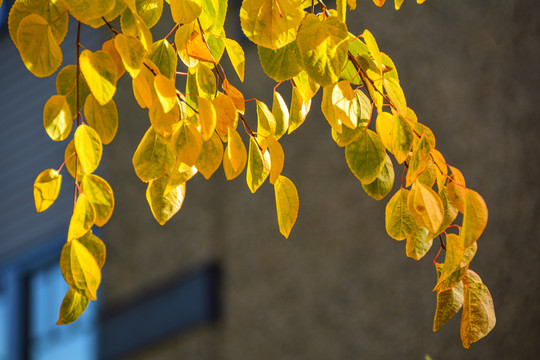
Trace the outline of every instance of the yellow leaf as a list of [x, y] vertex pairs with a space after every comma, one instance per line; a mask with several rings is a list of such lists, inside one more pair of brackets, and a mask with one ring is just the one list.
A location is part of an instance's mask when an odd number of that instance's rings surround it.
[[173, 166], [175, 159], [173, 151], [165, 144], [160, 140], [152, 127], [150, 127], [139, 144], [134, 154], [132, 161], [137, 176], [144, 182], [159, 178], [169, 169]]
[[[464, 271], [458, 271], [462, 268], [461, 263], [465, 250], [462, 238], [454, 234], [446, 234], [446, 247], [444, 263], [440, 270], [440, 273], [438, 277], [437, 284], [433, 290], [445, 291], [456, 285], [457, 283], [461, 281], [462, 275], [464, 275]], [[457, 273], [461, 274], [461, 278], [454, 275]]]
[[226, 49], [232, 64], [237, 74], [242, 82], [244, 81], [245, 59], [244, 51], [240, 45], [235, 41], [231, 39], [225, 38], [224, 40]]
[[381, 72], [382, 68], [382, 57], [375, 39], [369, 30], [366, 29], [362, 35], [362, 37], [363, 37], [367, 47], [376, 65], [380, 72]]
[[246, 148], [240, 136], [236, 130], [231, 127], [228, 127], [228, 143], [223, 159], [223, 167], [227, 180], [231, 180], [237, 177], [242, 172], [246, 165], [247, 159], [247, 153]]
[[281, 145], [274, 137], [270, 137], [267, 139], [268, 143], [268, 149], [270, 156], [272, 166], [270, 170], [270, 177], [269, 182], [274, 185], [280, 175], [284, 166], [285, 155]]
[[261, 186], [268, 176], [270, 171], [271, 165], [270, 157], [269, 153], [265, 151], [264, 156], [259, 148], [255, 139], [251, 136], [250, 141], [248, 155], [248, 159], [246, 175], [246, 180], [249, 187], [252, 193], [255, 193], [257, 189]]
[[396, 113], [393, 118], [392, 135], [392, 147], [393, 153], [395, 157], [399, 164], [403, 163], [408, 157], [413, 144], [414, 134], [412, 128], [407, 119], [398, 113]]
[[392, 144], [392, 131], [394, 118], [392, 114], [385, 112], [379, 112], [376, 119], [376, 130], [378, 135], [379, 135], [384, 146], [387, 150], [393, 153]]
[[223, 88], [226, 94], [232, 99], [234, 104], [236, 108], [240, 113], [244, 114], [245, 108], [245, 103], [243, 94], [237, 89], [233, 86], [231, 85], [227, 79], [225, 79], [223, 83]]
[[220, 93], [217, 97], [212, 100], [213, 105], [216, 113], [216, 128], [220, 135], [220, 136], [225, 137], [226, 141], [228, 134], [228, 127], [236, 128], [238, 120], [236, 107], [232, 99], [227, 94]]
[[[454, 204], [449, 199], [447, 191], [443, 187], [443, 189], [438, 195], [441, 200], [444, 210], [444, 217], [442, 222], [440, 226], [436, 232], [428, 234], [431, 239], [432, 238], [436, 237], [448, 228], [456, 218], [458, 214], [458, 211]], [[420, 177], [419, 180], [420, 182]]]
[[299, 207], [299, 197], [295, 186], [292, 181], [285, 177], [286, 176], [279, 175], [274, 185], [278, 222], [281, 234], [286, 238], [288, 238], [297, 218]]
[[406, 187], [411, 186], [413, 182], [417, 179], [420, 174], [425, 171], [431, 159], [430, 155], [432, 148], [430, 143], [426, 137], [424, 133], [420, 140], [413, 148], [413, 152], [412, 157], [409, 163], [406, 176]]
[[[395, 9], [398, 10], [399, 10], [404, 0], [395, 0]], [[426, 0], [423, 0], [424, 2]], [[420, 0], [417, 1], [422, 1]]]
[[101, 271], [93, 255], [85, 246], [75, 239], [76, 240], [71, 241], [70, 255], [71, 265], [71, 270], [76, 287], [80, 290], [84, 291], [85, 296], [92, 300], [97, 300], [97, 290], [101, 281]]
[[109, 184], [102, 178], [94, 174], [84, 175], [81, 184], [81, 190], [92, 204], [96, 214], [95, 223], [96, 225], [101, 227], [107, 223], [111, 216], [114, 208], [114, 197], [113, 192]]
[[310, 99], [316, 94], [320, 87], [320, 85], [313, 80], [307, 73], [304, 69], [298, 75], [294, 76], [293, 79], [295, 85], [298, 89], [303, 99]]
[[449, 166], [452, 173], [451, 174], [448, 180], [447, 189], [450, 200], [453, 202], [461, 213], [465, 213], [466, 199], [466, 185], [465, 180], [461, 172], [456, 168]]
[[265, 103], [264, 103], [256, 99], [257, 107], [257, 117], [258, 121], [257, 132], [257, 137], [258, 141], [259, 141], [274, 134], [276, 125], [276, 122], [273, 115], [268, 108]]
[[154, 86], [158, 99], [162, 106], [165, 113], [169, 113], [176, 104], [176, 90], [175, 86], [172, 81], [165, 76], [161, 74], [157, 74], [154, 78]]
[[403, 240], [409, 235], [414, 233], [418, 227], [414, 219], [407, 208], [407, 199], [409, 194], [409, 190], [402, 188], [400, 188], [389, 201], [386, 207], [385, 214], [385, 224], [386, 230], [389, 236], [397, 240]]
[[186, 44], [194, 30], [194, 24], [186, 24], [188, 25], [183, 25], [178, 28], [175, 34], [175, 44], [176, 50], [180, 58], [184, 63], [187, 67], [192, 67], [196, 66], [200, 61], [189, 56], [187, 52]]
[[55, 141], [61, 141], [67, 138], [71, 131], [73, 122], [71, 112], [65, 96], [61, 95], [53, 95], [46, 103], [44, 107], [43, 118], [43, 124], [48, 135]]
[[76, 152], [74, 144], [74, 140], [71, 140], [66, 147], [64, 155], [64, 159], [66, 167], [71, 176], [75, 179], [75, 172], [77, 172], [77, 182], [82, 180], [82, 174], [80, 162], [76, 156]]
[[428, 231], [425, 227], [420, 226], [414, 233], [407, 236], [406, 245], [406, 255], [411, 258], [415, 260], [419, 260], [428, 252], [434, 242], [430, 239], [428, 239]]
[[79, 126], [75, 132], [74, 139], [74, 144], [81, 167], [81, 168], [85, 174], [90, 174], [97, 168], [100, 162], [102, 153], [102, 143], [98, 134], [94, 129], [87, 125], [84, 124]]
[[217, 134], [213, 133], [210, 139], [202, 143], [202, 148], [195, 164], [199, 172], [208, 180], [212, 175], [219, 167], [222, 161], [223, 157], [223, 145]]
[[359, 111], [355, 91], [351, 87], [349, 81], [344, 80], [337, 83], [333, 88], [331, 97], [334, 110], [338, 121], [351, 129], [357, 128], [358, 112]]
[[201, 14], [202, 10], [202, 0], [170, 0], [171, 13], [174, 21], [180, 24], [186, 24], [190, 23], [196, 19]]
[[444, 217], [444, 207], [438, 195], [430, 188], [418, 181], [416, 181], [413, 185], [407, 200], [407, 206], [412, 216], [418, 224], [425, 227], [431, 232], [436, 232], [441, 225]]
[[[439, 329], [459, 311], [462, 306], [463, 302], [463, 293], [464, 291], [463, 282], [460, 281], [459, 283], [450, 289], [443, 291], [437, 291], [437, 304], [434, 319], [433, 328], [434, 333]], [[439, 276], [442, 265], [437, 266]]]
[[156, 134], [160, 136], [161, 140], [165, 143], [168, 143], [179, 121], [180, 115], [180, 109], [177, 103], [170, 112], [165, 113], [162, 106], [159, 102], [155, 102], [149, 109], [149, 118], [153, 128]]
[[311, 106], [311, 99], [305, 101], [298, 87], [294, 86], [293, 87], [289, 118], [288, 134], [290, 134], [300, 126], [305, 120], [310, 110]]
[[12, 5], [9, 15], [8, 25], [11, 38], [14, 44], [18, 47], [17, 36], [19, 26], [21, 21], [27, 16], [33, 14], [37, 14], [43, 17], [52, 28], [52, 32], [58, 44], [62, 43], [67, 33], [69, 18], [68, 14], [64, 14], [67, 8], [64, 2], [56, 0], [51, 1], [35, 0], [27, 0], [23, 1], [11, 1]]
[[70, 288], [64, 298], [60, 307], [59, 313], [59, 317], [56, 323], [58, 325], [65, 325], [70, 324], [77, 320], [84, 312], [89, 302], [88, 298], [79, 292], [71, 288]]
[[[59, 71], [56, 80], [56, 90], [59, 95], [64, 95], [69, 106], [72, 119], [76, 118], [78, 113], [77, 106], [76, 75], [77, 72], [76, 65], [67, 65]], [[81, 73], [79, 73], [79, 107], [81, 108], [84, 104], [87, 97], [90, 93]]]
[[166, 196], [173, 190], [177, 188], [182, 184], [185, 183], [197, 174], [198, 170], [195, 166], [189, 166], [183, 163], [181, 163], [174, 166], [169, 178], [167, 185], [164, 192], [164, 196]]
[[[163, 0], [137, 0], [136, 5], [137, 13], [149, 29], [157, 24], [161, 17], [163, 9]], [[116, 1], [122, 1], [118, 0]]]
[[201, 34], [197, 31], [193, 31], [191, 35], [186, 44], [186, 49], [188, 56], [189, 56], [200, 61], [204, 61], [212, 63], [216, 62], [211, 53], [208, 47], [205, 43], [203, 39]]
[[356, 0], [347, 0], [347, 2], [350, 8], [350, 10], [355, 10], [356, 8]]
[[185, 121], [181, 121], [173, 134], [172, 144], [178, 161], [180, 161], [190, 166], [193, 166], [197, 160], [201, 152], [203, 141], [202, 136], [194, 125]]
[[271, 49], [278, 49], [288, 44], [296, 39], [297, 34], [297, 30], [304, 16], [304, 12], [300, 0], [244, 0], [241, 7], [240, 12], [241, 27], [247, 37], [256, 44]]
[[169, 181], [169, 176], [165, 174], [165, 176], [152, 180], [148, 185], [146, 193], [146, 197], [153, 215], [160, 225], [164, 225], [169, 220], [179, 211], [185, 198], [186, 186], [185, 182], [173, 189], [168, 191], [165, 196], [165, 190]]
[[110, 101], [115, 93], [117, 76], [116, 71], [116, 66], [108, 53], [101, 50], [93, 53], [88, 50], [84, 50], [80, 55], [80, 65], [82, 73], [90, 90], [100, 104], [104, 105]]
[[492, 297], [487, 287], [481, 283], [473, 283], [469, 284], [465, 284], [464, 291], [464, 295], [463, 308], [460, 327], [460, 334], [464, 348], [469, 348], [472, 343], [478, 341], [489, 333], [495, 325], [496, 319]]
[[95, 222], [96, 217], [96, 213], [94, 208], [92, 204], [84, 193], [81, 193], [78, 197], [76, 203], [70, 222], [69, 226], [68, 235], [68, 242], [81, 237], [87, 233]]
[[388, 154], [386, 154], [385, 164], [382, 170], [374, 181], [368, 184], [362, 184], [363, 189], [368, 195], [376, 200], [380, 200], [386, 196], [392, 189], [394, 183], [394, 179], [395, 175], [392, 161]]
[[[128, 5], [122, 0], [116, 0], [114, 8], [107, 13], [104, 17], [106, 21], [110, 23], [122, 14]], [[101, 16], [90, 20], [85, 20], [84, 23], [94, 28], [98, 28], [106, 24], [103, 20]]]
[[[219, 17], [225, 15], [220, 15], [220, 4], [220, 0], [203, 0], [203, 7], [202, 12], [199, 19], [204, 30], [208, 30], [211, 28], [215, 29], [213, 26], [217, 21]], [[221, 3], [225, 3], [225, 7], [222, 12], [226, 12], [226, 2], [221, 1]], [[221, 23], [221, 27], [224, 25]]]
[[302, 71], [302, 65], [301, 60], [297, 46], [296, 41], [293, 41], [285, 46], [274, 50], [259, 46], [258, 47], [259, 60], [264, 71], [268, 76], [277, 82], [280, 82], [288, 80], [297, 75]]
[[209, 140], [212, 136], [216, 127], [216, 112], [214, 107], [212, 101], [202, 98], [198, 98], [199, 105], [198, 109], [199, 113], [199, 120], [201, 127], [201, 134], [204, 141]]
[[37, 14], [31, 14], [22, 19], [17, 30], [17, 42], [22, 61], [30, 72], [38, 77], [47, 77], [56, 71], [62, 62], [62, 52], [58, 42], [53, 34], [51, 26], [44, 18]]
[[383, 84], [389, 99], [399, 112], [406, 115], [407, 108], [406, 99], [402, 89], [397, 80], [393, 78], [384, 76]]
[[114, 138], [118, 129], [118, 112], [114, 100], [110, 100], [107, 104], [103, 105], [96, 101], [95, 97], [91, 93], [87, 98], [84, 107], [85, 118], [88, 124], [96, 131], [104, 145], [109, 144]]
[[54, 203], [58, 196], [60, 190], [62, 177], [56, 170], [52, 169], [48, 169], [41, 172], [37, 177], [34, 183], [33, 188], [34, 199], [37, 212], [41, 212], [46, 210], [48, 208]]
[[115, 5], [115, 1], [105, 0], [93, 0], [91, 4], [84, 0], [64, 0], [72, 16], [78, 20], [84, 22], [104, 16], [108, 13], [113, 9]]
[[117, 34], [114, 39], [114, 45], [117, 51], [126, 70], [132, 78], [136, 78], [138, 75], [143, 65], [143, 60], [146, 52], [144, 46], [138, 38], [131, 36], [126, 36], [122, 34]]
[[483, 232], [487, 224], [488, 218], [488, 209], [482, 197], [476, 192], [470, 189], [466, 189], [465, 198], [465, 209], [463, 217], [463, 224], [460, 233], [464, 241], [464, 245], [466, 248], [474, 244]]
[[117, 80], [121, 78], [126, 71], [126, 69], [123, 63], [121, 56], [117, 50], [115, 46], [114, 38], [109, 40], [103, 43], [101, 50], [107, 52], [116, 65]]
[[[154, 86], [154, 74], [145, 66], [143, 66], [138, 76], [132, 80], [133, 90], [134, 96], [139, 105], [143, 108], [149, 108], [154, 104], [154, 100], [157, 96]], [[157, 68], [150, 60], [146, 59], [144, 64], [147, 65], [157, 74]]]
[[346, 25], [340, 21], [337, 17], [331, 17], [321, 22], [317, 16], [313, 14], [308, 14], [303, 21], [298, 33], [297, 44], [304, 68], [311, 78], [322, 86], [326, 86], [338, 82], [341, 73], [345, 65], [347, 59], [347, 55], [349, 34]]
[[280, 137], [286, 133], [289, 125], [289, 111], [285, 102], [281, 95], [276, 91], [274, 91], [273, 96], [272, 113], [276, 122], [274, 137], [275, 137], [277, 141]]

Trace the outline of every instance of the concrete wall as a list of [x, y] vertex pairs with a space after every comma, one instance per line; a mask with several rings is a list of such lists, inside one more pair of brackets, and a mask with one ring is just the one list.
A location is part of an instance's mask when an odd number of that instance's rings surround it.
[[[139, 109], [132, 98], [130, 81], [123, 81], [117, 99], [121, 119], [118, 138], [104, 150], [110, 165], [106, 177], [114, 188], [117, 204], [114, 215], [104, 231], [108, 252], [102, 304], [106, 308], [121, 305], [209, 260], [217, 259], [223, 265], [223, 316], [217, 324], [199, 327], [128, 357], [138, 359], [420, 359], [428, 352], [434, 359], [498, 359], [531, 358], [538, 353], [539, 324], [538, 245], [539, 186], [538, 145], [538, 63], [539, 39], [538, 4], [532, 1], [514, 0], [473, 1], [457, 0], [428, 1], [421, 7], [410, 0], [396, 13], [390, 3], [380, 10], [367, 0], [358, 2], [358, 10], [350, 15], [349, 31], [359, 34], [368, 27], [378, 40], [379, 47], [395, 60], [407, 99], [421, 121], [433, 129], [439, 148], [448, 162], [462, 169], [468, 186], [481, 192], [491, 212], [487, 229], [479, 241], [479, 251], [471, 267], [481, 275], [494, 297], [498, 320], [494, 332], [465, 352], [459, 338], [459, 316], [434, 335], [431, 329], [435, 307], [433, 259], [437, 246], [419, 263], [405, 257], [405, 244], [390, 239], [384, 230], [384, 202], [376, 202], [364, 194], [360, 184], [347, 168], [342, 150], [332, 142], [328, 125], [319, 111], [320, 93], [304, 126], [282, 140], [286, 156], [285, 174], [296, 183], [301, 201], [299, 218], [288, 241], [279, 236], [272, 187], [267, 183], [253, 196], [242, 177], [226, 183], [221, 167], [209, 182], [198, 176], [189, 182], [183, 210], [163, 228], [154, 221], [145, 200], [145, 185], [137, 179], [131, 165], [131, 156], [149, 124], [146, 112]], [[271, 103], [272, 82], [263, 75], [254, 46], [247, 51], [246, 83], [239, 86], [248, 97], [256, 97]], [[229, 34], [237, 30], [237, 9], [229, 10]], [[256, 124], [253, 110], [246, 117], [251, 124]]]

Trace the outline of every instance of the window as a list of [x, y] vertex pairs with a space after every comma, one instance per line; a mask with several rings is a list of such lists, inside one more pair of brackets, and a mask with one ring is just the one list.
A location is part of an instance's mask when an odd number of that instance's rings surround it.
[[[0, 360], [8, 360], [8, 330], [7, 326], [8, 322], [3, 320], [0, 323]], [[0, 319], [7, 319], [7, 297], [0, 283]]]
[[97, 359], [96, 343], [97, 337], [95, 323], [97, 318], [95, 303], [90, 303], [84, 315], [74, 323], [66, 326], [60, 326], [56, 325], [59, 309], [65, 294], [69, 288], [62, 277], [59, 266], [55, 263], [36, 271], [30, 275], [28, 284], [29, 316], [28, 342], [29, 360], [69, 360], [73, 359], [86, 360]]

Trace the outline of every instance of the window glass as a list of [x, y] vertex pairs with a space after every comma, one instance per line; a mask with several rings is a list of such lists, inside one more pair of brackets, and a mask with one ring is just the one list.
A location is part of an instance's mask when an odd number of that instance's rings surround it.
[[[8, 356], [7, 352], [8, 350], [7, 345], [8, 341], [7, 336], [8, 336], [7, 329], [8, 321], [0, 321], [0, 360], [8, 360]], [[7, 299], [6, 292], [2, 288], [0, 283], [0, 319], [7, 319], [8, 312], [7, 309]]]
[[73, 324], [60, 326], [56, 324], [59, 309], [64, 296], [69, 288], [62, 276], [58, 265], [54, 264], [32, 274], [29, 281], [29, 360], [93, 360], [97, 359], [96, 309], [94, 302], [90, 303], [85, 313]]

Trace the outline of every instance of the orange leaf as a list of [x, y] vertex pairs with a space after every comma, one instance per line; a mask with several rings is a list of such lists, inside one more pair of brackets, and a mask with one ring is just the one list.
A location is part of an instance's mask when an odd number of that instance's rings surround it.
[[205, 61], [210, 62], [214, 64], [216, 63], [214, 59], [202, 37], [200, 33], [194, 30], [191, 35], [186, 44], [187, 54], [191, 57], [196, 59], [200, 61]]

